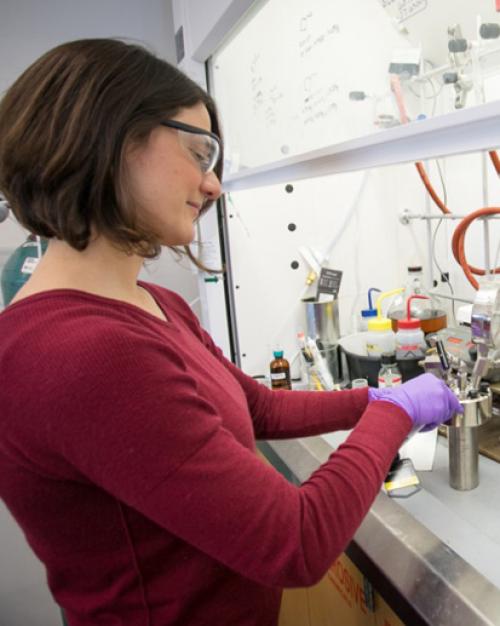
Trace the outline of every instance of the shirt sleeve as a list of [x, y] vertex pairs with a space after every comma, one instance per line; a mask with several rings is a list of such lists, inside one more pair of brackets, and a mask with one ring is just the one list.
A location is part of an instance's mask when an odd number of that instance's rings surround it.
[[176, 536], [240, 574], [269, 586], [304, 586], [316, 582], [344, 549], [369, 509], [396, 452], [410, 428], [409, 417], [395, 405], [384, 402], [371, 403], [347, 440], [301, 487], [290, 484], [273, 468], [263, 463], [252, 451], [241, 445], [223, 425], [212, 405], [198, 395], [196, 384], [179, 357], [154, 338], [141, 341], [140, 349], [118, 337], [105, 337], [98, 356], [86, 363], [87, 353], [80, 354], [82, 375], [74, 384], [68, 386], [59, 411], [44, 425], [45, 449], [65, 460], [80, 475], [140, 512]]
[[214, 343], [209, 334], [199, 326], [198, 320], [192, 320], [197, 326], [196, 330], [204, 344], [235, 377], [245, 393], [254, 426], [256, 439], [288, 439], [292, 437], [306, 437], [339, 430], [350, 430], [356, 425], [368, 403], [368, 392], [367, 388], [338, 391], [293, 391], [271, 390], [256, 381], [228, 360]]
[[246, 396], [257, 439], [280, 439], [310, 436], [341, 430], [350, 430], [357, 424], [368, 404], [368, 393], [367, 388], [337, 391], [299, 391], [271, 390], [254, 380], [221, 356], [227, 367], [238, 381]]
[[356, 425], [368, 403], [368, 393], [367, 388], [329, 392], [295, 391], [291, 393], [287, 391], [271, 390], [256, 381], [228, 360], [214, 343], [211, 337], [201, 326], [189, 307], [177, 295], [176, 300], [181, 316], [190, 329], [231, 373], [238, 381], [246, 396], [253, 423], [256, 439], [283, 439], [310, 436], [341, 430], [350, 430]]

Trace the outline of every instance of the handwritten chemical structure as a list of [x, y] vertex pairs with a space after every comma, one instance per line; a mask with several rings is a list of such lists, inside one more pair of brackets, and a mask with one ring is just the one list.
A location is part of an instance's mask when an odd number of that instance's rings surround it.
[[423, 11], [428, 8], [428, 0], [378, 0], [383, 8], [390, 8], [396, 12], [396, 19], [398, 23], [400, 23]]
[[338, 24], [333, 24], [314, 38], [310, 36], [307, 37], [301, 41], [299, 43], [300, 56], [303, 57], [309, 54], [316, 48], [327, 42], [332, 36], [339, 34], [340, 28]]

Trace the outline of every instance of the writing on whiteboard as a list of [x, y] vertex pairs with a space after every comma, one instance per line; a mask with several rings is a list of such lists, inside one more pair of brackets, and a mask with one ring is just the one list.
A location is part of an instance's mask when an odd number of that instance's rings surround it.
[[339, 24], [332, 24], [319, 34], [315, 35], [309, 34], [300, 40], [299, 41], [300, 56], [303, 57], [309, 54], [316, 48], [327, 42], [332, 37], [340, 32]]
[[266, 81], [260, 67], [260, 54], [258, 53], [253, 56], [250, 65], [250, 82], [254, 115], [259, 114], [267, 127], [276, 126], [278, 120], [277, 117], [276, 105], [284, 98], [284, 94], [279, 85], [279, 78], [272, 81]]
[[379, 0], [379, 1], [383, 8], [390, 8], [395, 14], [396, 19], [400, 23], [408, 19], [418, 13], [426, 9], [428, 5], [428, 0]]
[[338, 107], [337, 102], [339, 86], [335, 81], [330, 80], [325, 84], [317, 72], [312, 72], [305, 76], [303, 82], [303, 97], [301, 109], [302, 119], [305, 125], [313, 123], [324, 118], [331, 113], [336, 111]]

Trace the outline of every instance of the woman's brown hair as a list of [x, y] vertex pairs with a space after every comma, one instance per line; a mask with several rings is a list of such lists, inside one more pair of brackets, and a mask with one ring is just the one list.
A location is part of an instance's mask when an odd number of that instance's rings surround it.
[[[209, 112], [213, 132], [220, 136], [220, 131], [215, 104], [205, 91], [175, 67], [158, 58], [141, 46], [112, 39], [87, 39], [65, 43], [49, 51], [29, 67], [8, 90], [0, 104], [0, 189], [5, 195], [18, 221], [32, 233], [48, 238], [59, 238], [78, 250], [87, 248], [93, 227], [126, 251], [150, 258], [160, 253], [160, 237], [140, 224], [135, 209], [128, 206], [122, 164], [124, 149], [132, 142], [145, 142], [152, 130], [181, 109], [203, 103]], [[221, 178], [222, 154], [214, 172]]]

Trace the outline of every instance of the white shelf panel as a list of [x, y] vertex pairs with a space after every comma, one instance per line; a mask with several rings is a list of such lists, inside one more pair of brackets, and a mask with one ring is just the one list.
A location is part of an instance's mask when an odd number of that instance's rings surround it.
[[489, 103], [406, 125], [380, 131], [370, 135], [320, 149], [229, 175], [224, 180], [222, 189], [226, 192], [242, 190], [332, 174], [446, 156], [500, 147], [500, 100]]

